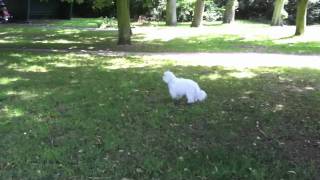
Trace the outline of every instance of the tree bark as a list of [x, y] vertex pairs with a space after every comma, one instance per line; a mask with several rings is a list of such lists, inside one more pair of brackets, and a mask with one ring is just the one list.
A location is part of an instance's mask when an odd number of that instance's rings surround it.
[[296, 24], [296, 30], [295, 35], [300, 35], [304, 34], [305, 28], [306, 26], [307, 16], [308, 0], [298, 0], [297, 7]]
[[130, 21], [129, 0], [118, 0], [116, 1], [117, 5], [117, 12], [118, 30], [118, 45], [127, 45], [131, 44], [131, 32]]
[[203, 14], [205, 6], [205, 4], [204, 0], [197, 0], [195, 5], [194, 14], [193, 20], [191, 26], [192, 27], [197, 27], [201, 26], [201, 25], [203, 18]]
[[272, 26], [282, 26], [283, 24], [282, 13], [284, 10], [284, 8], [285, 0], [276, 0], [274, 5], [274, 9], [271, 23]]
[[175, 26], [177, 23], [176, 6], [176, 0], [167, 0], [166, 9], [166, 25], [171, 26]]
[[223, 18], [223, 23], [225, 23], [229, 24], [234, 22], [235, 18], [235, 11], [238, 6], [238, 1], [236, 0], [228, 0], [228, 1], [225, 7], [225, 10]]

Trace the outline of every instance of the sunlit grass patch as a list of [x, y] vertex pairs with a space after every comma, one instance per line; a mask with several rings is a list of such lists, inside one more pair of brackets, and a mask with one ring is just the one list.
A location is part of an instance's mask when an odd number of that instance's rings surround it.
[[[19, 117], [24, 115], [23, 111], [20, 109], [11, 109], [10, 107], [6, 106], [5, 106], [0, 109], [1, 116], [0, 114], [0, 119], [5, 118], [10, 118]], [[3, 123], [1, 122], [0, 122], [1, 125]]]
[[0, 83], [1, 85], [5, 85], [16, 81], [20, 79], [20, 78], [17, 77], [13, 78], [4, 77], [0, 78]]

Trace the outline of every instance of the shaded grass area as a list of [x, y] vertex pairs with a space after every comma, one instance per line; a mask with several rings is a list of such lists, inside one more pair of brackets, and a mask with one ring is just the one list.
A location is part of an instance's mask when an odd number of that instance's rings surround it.
[[[61, 21], [52, 25], [48, 22], [49, 26], [17, 25], [3, 25], [0, 35], [0, 48], [26, 48], [49, 49], [89, 50], [103, 50], [128, 51], [151, 52], [252, 52], [275, 53], [312, 54], [319, 54], [320, 50], [320, 40], [315, 36], [312, 38], [313, 31], [309, 33], [307, 41], [302, 38], [292, 37], [289, 31], [293, 29], [289, 27], [273, 27], [263, 24], [240, 22], [234, 26], [230, 26], [218, 24], [209, 24], [200, 29], [190, 28], [184, 24], [178, 27], [173, 28], [160, 26], [152, 27], [138, 26], [138, 23], [133, 29], [132, 46], [117, 46], [117, 30], [97, 30], [82, 28], [85, 27], [92, 27], [86, 24], [92, 21], [92, 23], [98, 23], [102, 19], [92, 19], [88, 20], [78, 19], [70, 21]], [[310, 28], [317, 32], [317, 26], [311, 26]]]
[[100, 26], [103, 22], [103, 18], [73, 18], [70, 20], [31, 20], [32, 24], [45, 24], [49, 26], [56, 26], [65, 27], [84, 28], [99, 28]]
[[[26, 53], [12, 51], [0, 53], [0, 170], [0, 179], [22, 179], [26, 178], [59, 179], [120, 179], [125, 177], [133, 179], [314, 179], [319, 176], [320, 161], [319, 150], [320, 124], [318, 120], [320, 116], [319, 108], [320, 100], [320, 71], [311, 69], [264, 68], [252, 69], [228, 69], [221, 67], [187, 66], [169, 61], [160, 61], [148, 58], [142, 59], [131, 57], [109, 57], [67, 53]], [[170, 98], [166, 86], [161, 80], [162, 72], [170, 68], [179, 76], [195, 79], [208, 94], [208, 99], [202, 103], [187, 105], [184, 100], [173, 102]]]

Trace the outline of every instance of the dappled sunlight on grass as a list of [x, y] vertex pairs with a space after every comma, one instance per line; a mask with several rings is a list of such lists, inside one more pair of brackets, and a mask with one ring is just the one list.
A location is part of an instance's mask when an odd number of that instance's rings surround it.
[[12, 57], [23, 58], [23, 55], [19, 53], [10, 53], [9, 56]]
[[[159, 27], [137, 27], [134, 31], [137, 36], [136, 41], [145, 43], [145, 41], [150, 41], [155, 45], [159, 46], [163, 44], [163, 48], [171, 47], [167, 49], [174, 49], [177, 51], [186, 51], [190, 52], [195, 51], [247, 51], [251, 52], [262, 51], [268, 52], [275, 51], [288, 51], [291, 49], [298, 53], [312, 52], [316, 53], [316, 49], [320, 47], [320, 36], [316, 35], [320, 28], [320, 26], [308, 26], [305, 36], [295, 37], [293, 35], [295, 31], [295, 26], [285, 26], [279, 27], [266, 24], [249, 24], [238, 22], [230, 25], [219, 25], [212, 27], [205, 26], [197, 28], [193, 28], [177, 27], [173, 28]], [[300, 50], [299, 50], [302, 46], [306, 46]], [[163, 34], [160, 37], [159, 34]]]
[[0, 109], [0, 124], [2, 124], [1, 119], [4, 118], [9, 118], [20, 117], [24, 115], [24, 113], [21, 109], [13, 108], [6, 106], [4, 106], [4, 107]]
[[219, 73], [215, 73], [203, 75], [200, 76], [201, 81], [202, 80], [217, 80], [224, 79], [226, 80], [231, 78], [242, 79], [248, 79], [256, 77], [258, 74], [251, 69], [245, 68], [226, 68], [221, 66], [222, 69], [229, 71], [222, 74], [221, 72]]
[[[75, 53], [43, 52], [14, 52], [0, 52], [2, 65], [0, 67], [0, 137], [1, 151], [0, 172], [7, 177], [15, 176], [19, 179], [26, 177], [39, 178], [53, 177], [59, 172], [59, 178], [64, 179], [70, 177], [79, 178], [94, 177], [111, 177], [115, 179], [126, 177], [137, 179], [169, 179], [173, 177], [180, 179], [197, 179], [200, 174], [208, 179], [222, 178], [227, 179], [247, 177], [254, 179], [266, 179], [271, 174], [276, 180], [287, 176], [287, 172], [295, 170], [295, 178], [302, 179], [316, 177], [317, 171], [307, 162], [314, 161], [317, 166], [320, 162], [317, 158], [318, 146], [313, 145], [319, 136], [318, 110], [320, 85], [320, 71], [316, 69], [300, 69], [276, 67], [253, 68], [217, 66], [196, 60], [185, 62], [181, 59], [161, 59], [150, 56], [115, 56], [99, 55], [82, 52]], [[185, 99], [174, 101], [170, 98], [166, 85], [161, 78], [164, 71], [170, 69], [179, 77], [194, 79], [209, 96], [204, 102], [187, 105]], [[39, 67], [47, 68], [47, 71], [39, 71]], [[19, 168], [24, 174], [15, 174]], [[254, 175], [248, 169], [260, 173]], [[298, 158], [295, 153], [302, 154]], [[311, 140], [309, 144], [304, 141]]]
[[103, 67], [107, 69], [119, 69], [138, 68], [144, 68], [142, 67], [149, 68], [158, 68], [162, 66], [167, 65], [171, 63], [173, 63], [173, 61], [163, 61], [161, 60], [148, 57], [137, 57], [131, 56], [133, 57], [115, 57], [110, 59], [107, 64], [106, 63]]
[[[133, 29], [133, 46], [116, 46], [117, 35], [115, 31], [94, 31], [78, 28], [63, 31], [62, 27], [51, 27], [57, 24], [68, 25], [63, 22], [56, 22], [49, 26], [9, 25], [4, 27], [0, 38], [15, 43], [1, 43], [2, 48], [32, 48], [38, 51], [0, 50], [0, 149], [0, 176], [19, 179], [27, 178], [40, 179], [88, 179], [92, 178], [131, 179], [303, 179], [312, 179], [319, 176], [320, 160], [318, 156], [319, 146], [320, 63], [319, 56], [268, 54], [255, 52], [317, 53], [319, 49], [318, 37], [314, 37], [314, 42], [310, 43], [310, 31], [303, 37], [290, 37], [294, 27], [274, 27], [264, 24], [255, 24], [239, 21], [232, 25], [211, 24], [198, 28], [189, 28], [187, 23], [174, 27], [146, 27], [140, 26]], [[161, 80], [165, 70], [172, 70], [178, 77], [194, 79], [209, 96], [204, 102], [187, 105], [184, 99], [173, 101], [170, 97], [166, 84]], [[116, 53], [111, 50], [129, 51], [192, 52], [192, 53]], [[247, 53], [194, 53], [195, 52], [239, 52]], [[75, 26], [92, 26], [76, 22]], [[315, 32], [319, 30], [319, 26], [312, 26]], [[34, 43], [43, 41], [48, 43]]]
[[[20, 91], [10, 91], [6, 92], [6, 95], [13, 97], [18, 97], [22, 100], [30, 100], [34, 98], [40, 97], [40, 94], [28, 91], [22, 90]], [[42, 96], [49, 94], [45, 92], [41, 92], [41, 96]], [[18, 80], [22, 82], [24, 81]]]
[[306, 56], [300, 55], [301, 56], [290, 55], [272, 54], [248, 53], [218, 53], [214, 54], [206, 53], [184, 53], [172, 54], [160, 53], [153, 55], [149, 55], [151, 59], [166, 60], [170, 60], [180, 65], [185, 66], [195, 66], [199, 65], [204, 66], [220, 66], [237, 68], [270, 67], [287, 67], [302, 68], [307, 67], [309, 68], [320, 69], [320, 65], [319, 56]]
[[86, 49], [90, 47], [101, 49], [106, 42], [109, 46], [113, 44], [116, 45], [116, 33], [112, 31], [108, 32], [107, 31], [91, 33], [93, 32], [88, 30], [82, 29], [75, 29], [69, 28], [65, 29], [57, 27], [58, 28], [53, 28], [49, 26], [25, 25], [18, 26], [21, 28], [22, 26], [24, 31], [13, 33], [9, 27], [14, 25], [8, 25], [2, 30], [9, 33], [0, 35], [0, 39], [2, 39], [2, 42], [0, 42], [1, 47], [6, 48], [28, 48], [51, 49], [55, 48], [58, 49]]
[[[180, 38], [184, 39], [199, 36], [204, 38], [210, 36], [236, 35], [246, 41], [261, 40], [267, 40], [276, 38], [287, 37], [294, 33], [295, 27], [292, 26], [276, 27], [265, 24], [251, 24], [236, 23], [228, 25], [221, 24], [216, 27], [210, 27], [204, 26], [197, 28], [192, 28], [176, 27], [172, 28], [164, 27], [145, 27], [137, 28], [133, 31], [137, 34], [144, 34], [144, 40], [150, 41], [155, 40], [169, 41], [176, 38]], [[159, 34], [162, 34], [160, 38]]]
[[55, 40], [38, 40], [31, 42], [34, 44], [40, 43], [47, 44], [56, 44], [54, 43], [63, 44], [78, 44], [82, 42], [78, 41], [74, 41], [62, 39], [59, 39]]
[[36, 65], [32, 65], [23, 67], [18, 66], [20, 65], [14, 64], [7, 67], [13, 69], [14, 69], [14, 70], [22, 72], [48, 72], [48, 69], [45, 67]]
[[75, 29], [63, 29], [55, 31], [59, 34], [68, 35], [72, 35], [81, 33], [81, 30]]
[[8, 77], [1, 77], [0, 80], [0, 85], [6, 85], [14, 82], [18, 80], [22, 80], [21, 79], [20, 77], [10, 77], [12, 78]]
[[239, 72], [233, 72], [229, 74], [229, 76], [241, 79], [244, 78], [252, 78], [258, 75], [254, 73], [246, 70], [243, 71]]
[[15, 40], [6, 40], [2, 39], [1, 41], [0, 39], [0, 43], [5, 43], [3, 44], [8, 43], [15, 43], [19, 41]]
[[124, 48], [117, 45], [117, 31], [113, 29], [100, 30], [84, 28], [59, 26], [55, 27], [51, 25], [47, 26], [33, 25], [8, 25], [3, 28], [3, 32], [0, 36], [0, 43], [1, 47], [10, 48], [25, 48], [48, 49], [58, 49], [81, 50], [85, 49], [92, 50], [103, 50], [130, 51], [153, 52], [266, 52], [310, 54], [318, 54], [320, 47], [320, 37], [316, 35], [320, 29], [320, 25], [308, 26], [305, 35], [300, 37], [293, 37], [295, 26], [287, 26], [277, 27], [266, 24], [261, 24], [242, 21], [238, 21], [230, 25], [215, 23], [212, 25], [207, 25], [197, 28], [190, 28], [188, 22], [176, 27], [156, 26], [136, 26], [133, 28], [132, 45]]
[[200, 78], [198, 79], [205, 80], [215, 80], [223, 78], [223, 76], [222, 75], [218, 73], [213, 73], [215, 74], [204, 75], [200, 76]]

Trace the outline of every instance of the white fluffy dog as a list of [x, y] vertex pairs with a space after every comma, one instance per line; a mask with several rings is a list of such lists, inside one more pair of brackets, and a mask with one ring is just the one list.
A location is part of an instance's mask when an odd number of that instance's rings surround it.
[[168, 71], [165, 71], [163, 77], [163, 81], [167, 83], [168, 85], [169, 92], [172, 98], [174, 99], [178, 99], [184, 96], [188, 97], [187, 98], [187, 102], [189, 103], [193, 103], [199, 101], [203, 101], [207, 96], [206, 92], [200, 89], [199, 85], [194, 81], [189, 79], [179, 78], [176, 77], [172, 72]]

